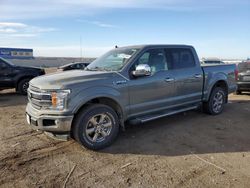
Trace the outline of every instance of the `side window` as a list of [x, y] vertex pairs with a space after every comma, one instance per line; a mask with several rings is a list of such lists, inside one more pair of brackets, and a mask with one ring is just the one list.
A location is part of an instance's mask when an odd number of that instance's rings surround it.
[[189, 49], [167, 49], [166, 51], [166, 55], [169, 69], [177, 69], [188, 68], [195, 67], [195, 62], [192, 51]]
[[0, 58], [0, 67], [3, 68], [7, 67], [6, 63], [2, 60]]
[[147, 51], [138, 59], [136, 65], [134, 66], [138, 66], [140, 64], [148, 64], [151, 68], [152, 73], [155, 73], [162, 70], [168, 70], [168, 67], [166, 61], [165, 55], [163, 50], [161, 49], [152, 49]]
[[139, 64], [148, 64], [149, 60], [149, 56], [150, 54], [151, 53], [147, 52], [145, 53], [139, 58], [138, 63]]
[[86, 66], [87, 65], [83, 63], [82, 65], [81, 63], [81, 69], [84, 69]]

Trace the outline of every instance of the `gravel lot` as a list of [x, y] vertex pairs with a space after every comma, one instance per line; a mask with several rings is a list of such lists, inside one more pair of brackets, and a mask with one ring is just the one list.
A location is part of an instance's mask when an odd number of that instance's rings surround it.
[[210, 116], [197, 111], [192, 111], [157, 120], [142, 125], [132, 126], [127, 124], [125, 132], [121, 132], [116, 142], [110, 147], [98, 152], [94, 152], [83, 148], [73, 140], [65, 142], [57, 141], [49, 138], [40, 132], [32, 131], [25, 122], [25, 115], [26, 97], [15, 94], [13, 90], [0, 91], [0, 187], [63, 187], [66, 181], [66, 187], [193, 187], [250, 187], [250, 95], [245, 94], [240, 96], [231, 95], [230, 100], [225, 109], [224, 113], [218, 116]]

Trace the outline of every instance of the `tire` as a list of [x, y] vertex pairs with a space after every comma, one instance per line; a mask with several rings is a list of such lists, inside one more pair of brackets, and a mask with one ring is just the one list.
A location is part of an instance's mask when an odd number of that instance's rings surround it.
[[241, 95], [243, 93], [239, 90], [237, 90], [236, 93], [236, 95]]
[[27, 79], [23, 79], [20, 81], [19, 82], [17, 86], [17, 92], [23, 95], [26, 95], [27, 94], [27, 90], [29, 86], [29, 81], [32, 79], [29, 78], [25, 78]]
[[109, 146], [114, 142], [118, 135], [119, 131], [119, 120], [117, 115], [115, 111], [110, 107], [106, 105], [100, 104], [95, 104], [88, 106], [84, 109], [78, 113], [72, 127], [73, 137], [82, 145], [89, 149], [94, 150], [99, 150]]
[[220, 87], [217, 87], [213, 89], [210, 95], [209, 100], [208, 102], [204, 103], [204, 111], [209, 114], [213, 115], [217, 115], [221, 113], [223, 111], [225, 102], [226, 102], [226, 93], [224, 89]]

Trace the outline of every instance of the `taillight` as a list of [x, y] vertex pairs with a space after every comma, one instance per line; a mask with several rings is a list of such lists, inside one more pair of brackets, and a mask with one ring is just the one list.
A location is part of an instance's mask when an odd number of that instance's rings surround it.
[[235, 80], [237, 81], [238, 80], [238, 76], [239, 72], [237, 68], [234, 70], [235, 76]]

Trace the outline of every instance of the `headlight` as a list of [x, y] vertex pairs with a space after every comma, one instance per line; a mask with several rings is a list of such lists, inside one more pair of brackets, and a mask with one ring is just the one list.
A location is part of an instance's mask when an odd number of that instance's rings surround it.
[[51, 92], [51, 98], [52, 106], [49, 107], [49, 109], [54, 110], [61, 110], [65, 109], [65, 108], [67, 104], [67, 96], [69, 95], [70, 91], [71, 90], [58, 90], [60, 91]]

